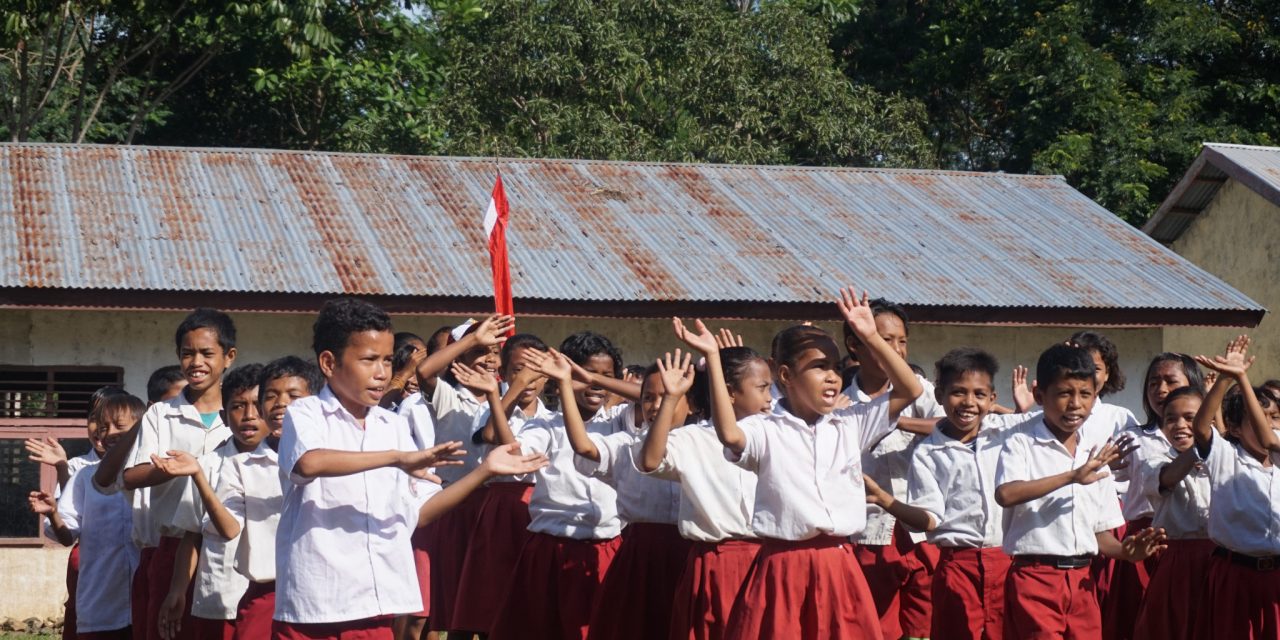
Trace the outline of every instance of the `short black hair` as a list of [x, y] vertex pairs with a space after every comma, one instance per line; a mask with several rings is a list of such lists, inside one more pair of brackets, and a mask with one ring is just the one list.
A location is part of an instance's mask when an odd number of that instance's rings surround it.
[[415, 346], [407, 342], [395, 348], [392, 359], [392, 372], [398, 372], [409, 364], [415, 354], [418, 350]]
[[230, 316], [215, 309], [202, 307], [194, 310], [181, 322], [175, 333], [175, 348], [181, 349], [183, 338], [190, 332], [204, 328], [213, 330], [217, 335], [219, 344], [224, 353], [236, 346], [236, 328]]
[[518, 333], [507, 339], [503, 345], [500, 354], [502, 371], [506, 371], [513, 364], [512, 359], [512, 355], [516, 349], [533, 349], [544, 353], [549, 351], [548, 345], [539, 337], [533, 334], [525, 333]]
[[228, 406], [232, 398], [248, 389], [258, 387], [260, 383], [261, 373], [264, 368], [262, 364], [250, 363], [236, 367], [226, 374], [222, 382], [222, 399], [224, 409]]
[[[910, 324], [908, 315], [905, 310], [901, 305], [887, 300], [883, 298], [870, 299], [868, 303], [871, 309], [873, 317], [877, 317], [886, 313], [894, 315], [902, 322], [905, 334], [909, 336], [910, 330]], [[850, 338], [855, 340], [861, 342], [846, 321], [841, 324], [843, 338], [846, 344]]]
[[313, 325], [313, 349], [316, 355], [329, 351], [339, 358], [347, 346], [351, 334], [367, 331], [391, 331], [392, 327], [390, 316], [381, 308], [365, 301], [352, 298], [339, 298], [327, 301]]
[[260, 372], [257, 386], [264, 387], [271, 381], [282, 378], [295, 377], [302, 378], [307, 384], [309, 394], [317, 394], [324, 385], [323, 374], [315, 363], [292, 355], [288, 355], [271, 361], [264, 365]]
[[[90, 417], [94, 416], [103, 399], [112, 395], [124, 394], [125, 392], [120, 386], [103, 386], [94, 391], [90, 398], [88, 405], [88, 414]], [[181, 374], [179, 374], [179, 379], [182, 379]], [[176, 369], [177, 365], [171, 365]]]
[[1078, 331], [1069, 338], [1068, 342], [1092, 352], [1097, 351], [1107, 370], [1108, 376], [1107, 382], [1098, 391], [1098, 396], [1105, 396], [1122, 391], [1125, 387], [1126, 379], [1118, 361], [1118, 350], [1115, 344], [1105, 336], [1095, 331]]
[[[1223, 419], [1230, 426], [1243, 427], [1247, 418], [1248, 410], [1244, 395], [1237, 386], [1224, 399], [1222, 407]], [[1263, 391], [1262, 387], [1252, 387], [1261, 409], [1269, 409], [1273, 403], [1271, 394]]]
[[626, 366], [622, 369], [626, 375], [632, 375], [638, 377], [642, 377], [646, 369], [645, 365], [637, 364], [631, 364]]
[[1054, 344], [1044, 351], [1038, 359], [1036, 370], [1036, 383], [1040, 389], [1045, 389], [1061, 380], [1068, 379], [1086, 379], [1093, 380], [1096, 372], [1096, 368], [1091, 355], [1088, 350], [1075, 346], [1063, 344]]
[[1203, 391], [1191, 386], [1183, 386], [1172, 390], [1165, 398], [1165, 407], [1167, 407], [1171, 401], [1183, 397], [1192, 396], [1203, 400], [1205, 395]]
[[148, 404], [158, 403], [174, 384], [186, 380], [179, 365], [167, 365], [154, 370], [147, 381], [146, 389]]
[[127, 393], [110, 393], [103, 397], [97, 406], [91, 420], [101, 428], [104, 422], [111, 420], [122, 413], [127, 412], [133, 416], [135, 424], [141, 420], [146, 410], [146, 406], [141, 399]]
[[599, 355], [605, 355], [612, 359], [614, 376], [618, 378], [622, 376], [623, 359], [620, 351], [607, 337], [591, 331], [580, 331], [565, 338], [558, 350], [576, 364], [583, 366], [593, 357]]
[[[772, 355], [774, 367], [789, 366], [794, 365], [801, 354], [809, 348], [817, 348], [821, 342], [829, 342], [831, 347], [836, 349], [838, 356], [838, 349], [830, 334], [817, 326], [801, 324], [788, 327], [776, 334], [772, 343]], [[832, 363], [835, 367], [840, 363]]]
[[[429, 340], [425, 341], [428, 356], [432, 355], [448, 344], [453, 342], [451, 334], [453, 327], [445, 325], [440, 327], [433, 332]], [[445, 337], [444, 345], [437, 345], [437, 338], [442, 335]]]
[[960, 347], [951, 350], [935, 363], [935, 387], [940, 392], [944, 392], [950, 384], [968, 372], [977, 372], [986, 373], [993, 382], [999, 368], [997, 359], [989, 353], [981, 349], [973, 347]]
[[406, 331], [402, 331], [400, 332], [396, 332], [393, 337], [393, 350], [398, 351], [401, 347], [414, 341], [421, 342], [425, 347], [426, 343], [421, 337], [414, 333]]

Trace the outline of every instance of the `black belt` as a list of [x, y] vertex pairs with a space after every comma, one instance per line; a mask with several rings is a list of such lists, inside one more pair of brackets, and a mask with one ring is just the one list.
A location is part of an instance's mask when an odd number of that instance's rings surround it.
[[1092, 563], [1094, 556], [1090, 555], [1071, 556], [1041, 555], [1027, 554], [1029, 555], [1016, 555], [1012, 558], [1015, 564], [1032, 565], [1041, 565], [1050, 566], [1059, 569], [1075, 569], [1087, 567]]
[[1258, 571], [1273, 571], [1280, 567], [1280, 556], [1271, 556], [1257, 557], [1232, 551], [1221, 546], [1218, 546], [1213, 550], [1212, 555], [1225, 558], [1232, 563]]

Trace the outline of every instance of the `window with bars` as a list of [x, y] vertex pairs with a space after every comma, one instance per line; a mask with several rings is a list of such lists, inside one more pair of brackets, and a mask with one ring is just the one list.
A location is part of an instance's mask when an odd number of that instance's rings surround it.
[[123, 381], [123, 369], [119, 367], [78, 367], [74, 366], [52, 367], [0, 365], [0, 418], [84, 418], [88, 416], [89, 400], [95, 391], [104, 386], [121, 386]]

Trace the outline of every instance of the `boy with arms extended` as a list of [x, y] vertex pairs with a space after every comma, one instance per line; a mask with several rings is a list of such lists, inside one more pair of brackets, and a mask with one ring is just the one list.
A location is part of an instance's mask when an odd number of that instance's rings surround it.
[[494, 475], [532, 472], [545, 464], [545, 456], [519, 456], [514, 445], [498, 448], [474, 471], [443, 489], [426, 480], [429, 468], [456, 463], [462, 445], [454, 441], [419, 452], [404, 418], [378, 406], [390, 380], [393, 340], [390, 317], [381, 309], [359, 300], [341, 299], [327, 302], [314, 325], [313, 347], [327, 383], [318, 395], [296, 400], [286, 411], [278, 458], [284, 503], [276, 539], [276, 604], [273, 628], [274, 638], [392, 638], [392, 617], [423, 610], [409, 539], [414, 529], [446, 512]]

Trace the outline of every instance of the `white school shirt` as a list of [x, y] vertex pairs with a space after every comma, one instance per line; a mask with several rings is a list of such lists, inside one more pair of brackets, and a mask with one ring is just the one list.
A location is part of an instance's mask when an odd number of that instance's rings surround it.
[[995, 501], [996, 478], [1000, 454], [1012, 429], [998, 421], [984, 420], [975, 438], [967, 444], [953, 438], [938, 429], [920, 441], [913, 452], [906, 503], [929, 512], [937, 527], [926, 534], [928, 541], [939, 546], [962, 548], [999, 548], [1003, 541], [1003, 509]]
[[292, 472], [297, 462], [308, 451], [320, 449], [358, 452], [417, 451], [405, 419], [381, 407], [370, 407], [362, 428], [327, 386], [318, 395], [297, 399], [287, 408], [279, 451], [279, 470], [284, 502], [276, 539], [276, 597], [275, 620], [299, 624], [330, 623], [409, 613], [423, 610], [410, 540], [418, 521], [420, 507], [440, 489], [436, 484], [415, 478], [395, 467], [384, 467], [346, 476], [305, 478]]
[[223, 469], [216, 493], [224, 507], [239, 522], [241, 529], [235, 560], [235, 570], [252, 582], [269, 582], [276, 578], [276, 537], [283, 501], [277, 453], [264, 440], [256, 450], [232, 459]]
[[[1198, 539], [1208, 539], [1208, 522], [1210, 510], [1211, 484], [1205, 465], [1199, 464], [1175, 486], [1167, 490], [1160, 490], [1159, 472], [1180, 455], [1171, 445], [1164, 453], [1147, 457], [1137, 476], [1130, 483], [1142, 486], [1147, 499], [1153, 507], [1154, 512], [1152, 526], [1164, 529], [1170, 540]], [[1187, 455], [1196, 455], [1193, 451]]]
[[574, 454], [574, 464], [579, 473], [601, 479], [615, 488], [619, 517], [627, 524], [638, 522], [676, 524], [679, 518], [680, 490], [676, 483], [641, 473], [634, 463], [633, 455], [639, 453], [648, 430], [637, 432], [625, 429], [608, 435], [588, 433], [588, 437], [596, 446], [600, 456], [599, 462]]
[[[239, 602], [248, 586], [248, 580], [236, 571], [234, 566], [240, 537], [228, 540], [220, 535], [209, 520], [206, 507], [194, 482], [188, 482], [171, 524], [187, 532], [203, 534], [199, 553], [191, 604], [192, 616], [214, 620], [235, 620]], [[211, 486], [217, 488], [223, 470], [235, 458], [244, 456], [237, 447], [233, 437], [210, 453], [200, 457], [198, 462]]]
[[[566, 433], [562, 415], [558, 413], [551, 418], [531, 420], [516, 437], [525, 454], [542, 453], [549, 457], [551, 463], [537, 472], [538, 478], [531, 496], [529, 510], [531, 520], [528, 531], [579, 540], [605, 540], [618, 536], [623, 526], [617, 512], [617, 494], [613, 487], [599, 479], [585, 476], [576, 470], [573, 459], [575, 455]], [[606, 435], [623, 429], [632, 414], [621, 405], [598, 413], [584, 423], [588, 432]]]
[[416, 392], [402, 400], [395, 412], [404, 417], [408, 422], [412, 439], [420, 451], [436, 446], [436, 433], [434, 411], [431, 405], [421, 392]]
[[438, 380], [430, 403], [435, 411], [435, 445], [453, 441], [462, 442], [467, 453], [462, 459], [463, 465], [442, 466], [434, 472], [443, 480], [445, 486], [460, 479], [479, 465], [483, 458], [477, 447], [469, 446], [476, 416], [487, 407], [487, 403], [464, 388], [447, 384], [442, 380]]
[[[862, 471], [898, 500], [906, 500], [908, 495], [908, 479], [913, 449], [921, 439], [919, 435], [893, 428], [862, 455]], [[866, 504], [866, 525], [862, 532], [854, 536], [853, 541], [863, 545], [887, 545], [892, 544], [896, 518], [877, 505]], [[901, 413], [899, 417], [922, 418], [943, 418], [945, 413], [934, 397], [934, 385], [920, 375], [915, 375], [924, 391]], [[852, 383], [844, 392], [855, 404], [868, 403], [872, 398], [858, 387], [859, 377], [855, 374]], [[909, 530], [908, 535], [914, 543], [925, 539], [925, 534]], [[883, 395], [888, 396], [892, 389], [891, 383]]]
[[1280, 473], [1276, 464], [1280, 456], [1271, 453], [1272, 467], [1265, 467], [1238, 444], [1234, 444], [1221, 437], [1215, 430], [1212, 434], [1209, 452], [1202, 458], [1208, 471], [1212, 491], [1208, 527], [1209, 536], [1215, 543], [1234, 552], [1255, 556], [1280, 556]]
[[[1115, 529], [1124, 523], [1110, 475], [1088, 485], [1068, 484], [1042, 497], [1004, 510], [1004, 531], [1003, 550], [1010, 555], [1032, 554], [1068, 556], [1093, 555], [1098, 553], [1096, 533]], [[1087, 434], [1083, 427], [1077, 432], [1079, 441], [1073, 457], [1049, 430], [1041, 416], [1011, 429], [1000, 455], [996, 480], [997, 486], [1010, 482], [1034, 480], [1070, 471], [1082, 465], [1090, 458], [1091, 450], [1107, 441], [1100, 429]]]
[[1120, 462], [1123, 464], [1112, 472], [1121, 497], [1123, 515], [1127, 522], [1153, 516], [1154, 506], [1149, 498], [1141, 476], [1146, 461], [1153, 459], [1162, 460], [1171, 445], [1157, 425], [1151, 425], [1134, 425], [1124, 428], [1117, 436], [1131, 436], [1137, 448]]
[[130, 592], [133, 574], [139, 564], [140, 552], [131, 540], [132, 516], [129, 500], [119, 493], [104, 493], [94, 487], [93, 476], [98, 467], [95, 463], [85, 466], [71, 478], [58, 502], [58, 512], [71, 534], [80, 541], [80, 560], [78, 585], [75, 597], [77, 614], [76, 631], [82, 633], [116, 630], [130, 626], [131, 620]]
[[[529, 423], [535, 420], [548, 420], [554, 418], [555, 413], [548, 409], [539, 398], [536, 402], [534, 416], [528, 416], [517, 406], [508, 420], [508, 427], [514, 437], [518, 436]], [[481, 441], [478, 434], [487, 425], [491, 410], [487, 408], [476, 415], [472, 436], [467, 446], [476, 448], [483, 460], [494, 449], [493, 445]], [[485, 483], [489, 484], [518, 482], [525, 483], [536, 483], [537, 473], [530, 473], [511, 476], [503, 475], [494, 477]]]
[[682, 538], [702, 542], [718, 542], [730, 539], [747, 539], [755, 537], [751, 524], [754, 508], [757, 480], [756, 475], [726, 460], [723, 447], [712, 425], [704, 421], [674, 429], [668, 435], [666, 451], [658, 466], [650, 475], [679, 483], [680, 495], [678, 526]]
[[751, 528], [761, 537], [797, 541], [822, 535], [849, 536], [860, 532], [865, 525], [865, 494], [861, 463], [862, 452], [896, 425], [889, 418], [889, 396], [886, 394], [870, 402], [856, 405], [821, 416], [815, 425], [809, 425], [789, 412], [781, 401], [770, 413], [750, 416], [738, 422], [747, 442], [740, 457], [726, 447], [723, 451], [727, 459], [759, 475]]
[[[86, 454], [72, 458], [67, 461], [67, 469], [68, 475], [67, 486], [74, 479], [78, 472], [87, 466], [96, 464], [101, 461], [96, 451], [91, 448]], [[56, 535], [48, 519], [44, 518], [43, 530], [46, 536], [51, 539], [56, 539]], [[55, 483], [53, 496], [55, 501], [59, 499], [63, 491], [63, 487]]]
[[[179, 393], [173, 399], [152, 404], [143, 415], [138, 436], [124, 469], [151, 463], [150, 456], [165, 457], [168, 450], [184, 450], [198, 458], [212, 451], [232, 435], [230, 429], [224, 424], [220, 415], [206, 428], [197, 409], [186, 398], [185, 393]], [[157, 545], [159, 536], [181, 537], [184, 530], [173, 525], [176, 512], [191, 480], [185, 477], [172, 479], [155, 486], [134, 490], [146, 494], [134, 502], [135, 515], [135, 537], [147, 546]]]

